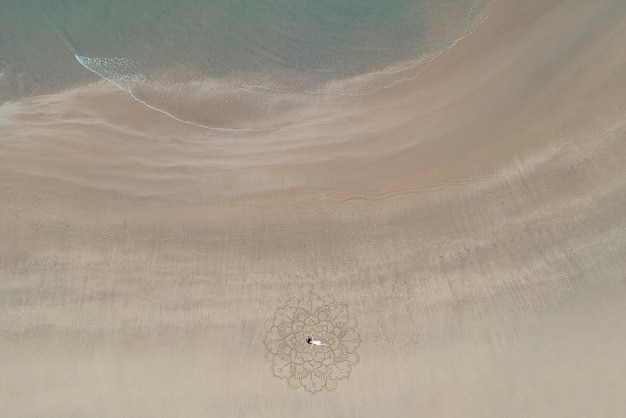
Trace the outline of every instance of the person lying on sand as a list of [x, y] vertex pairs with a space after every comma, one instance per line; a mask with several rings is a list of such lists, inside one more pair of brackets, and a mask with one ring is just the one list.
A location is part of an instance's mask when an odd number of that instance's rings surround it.
[[321, 340], [317, 340], [310, 337], [307, 337], [306, 342], [311, 345], [324, 346], [328, 344], [322, 342]]

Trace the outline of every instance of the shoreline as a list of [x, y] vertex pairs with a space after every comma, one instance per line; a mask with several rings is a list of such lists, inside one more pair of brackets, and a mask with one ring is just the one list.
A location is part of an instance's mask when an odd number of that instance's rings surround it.
[[[151, 77], [144, 74], [135, 62], [127, 58], [93, 58], [80, 56], [71, 45], [67, 48], [75, 55], [76, 61], [87, 71], [125, 92], [141, 104], [169, 116], [179, 122], [217, 131], [267, 132], [293, 123], [286, 119], [261, 127], [228, 126], [228, 120], [223, 122], [224, 126], [207, 124], [199, 120], [185, 117], [186, 108], [202, 107], [221, 108], [226, 101], [236, 100], [239, 105], [230, 105], [229, 113], [246, 112], [253, 114], [263, 107], [280, 107], [284, 113], [290, 108], [305, 108], [338, 98], [340, 99], [369, 96], [394, 85], [415, 79], [423, 69], [462, 39], [470, 34], [487, 19], [486, 12], [491, 6], [487, 4], [480, 13], [472, 17], [472, 21], [458, 38], [450, 40], [415, 58], [389, 65], [381, 69], [347, 78], [335, 78], [315, 81], [315, 76], [305, 73], [289, 72], [272, 74], [234, 73], [226, 77], [214, 79], [208, 78], [194, 79], [200, 74], [177, 74], [174, 81], [168, 78], [174, 74], [174, 69], [156, 68], [149, 70]], [[16, 97], [3, 103], [35, 100], [39, 97], [61, 94], [75, 90], [87, 92], [90, 86], [99, 82], [91, 82], [83, 85], [67, 86], [58, 91], [23, 97]], [[113, 66], [120, 66], [120, 71], [106, 70], [114, 75], [103, 74], [98, 68], [90, 68], [89, 60], [97, 61], [111, 61]], [[186, 102], [182, 106], [158, 104], [164, 100], [157, 97], [162, 94], [166, 100], [172, 100], [177, 89]], [[274, 113], [256, 115], [256, 120], [276, 118]], [[125, 74], [126, 69], [132, 73]]]

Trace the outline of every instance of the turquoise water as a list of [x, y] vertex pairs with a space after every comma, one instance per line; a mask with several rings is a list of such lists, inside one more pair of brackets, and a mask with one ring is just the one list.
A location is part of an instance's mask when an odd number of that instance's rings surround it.
[[95, 80], [95, 75], [85, 70], [74, 58], [74, 53], [87, 57], [127, 59], [147, 73], [166, 70], [170, 77], [217, 78], [236, 75], [253, 79], [260, 74], [288, 74], [310, 80], [343, 79], [378, 70], [432, 53], [459, 37], [473, 24], [485, 5], [485, 0], [219, 0], [212, 1], [168, 0], [134, 1], [130, 0], [5, 0], [0, 3], [0, 70], [3, 74], [2, 88], [4, 97], [35, 94]]

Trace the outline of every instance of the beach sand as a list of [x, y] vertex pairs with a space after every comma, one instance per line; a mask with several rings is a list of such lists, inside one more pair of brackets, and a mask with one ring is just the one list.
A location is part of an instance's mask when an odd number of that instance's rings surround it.
[[[178, 122], [133, 100], [129, 95], [103, 82], [0, 106], [0, 400], [2, 416], [253, 417], [335, 416], [340, 417], [614, 417], [626, 415], [626, 210], [626, 4], [621, 0], [499, 0], [489, 9], [486, 21], [419, 71], [419, 75], [367, 96], [335, 98], [301, 110], [288, 121], [277, 114], [271, 129], [259, 131], [216, 131]], [[334, 391], [308, 392], [274, 376], [268, 354], [266, 322], [291, 298], [304, 298], [308, 293], [329, 294], [347, 307], [361, 341], [354, 349], [360, 358]]]

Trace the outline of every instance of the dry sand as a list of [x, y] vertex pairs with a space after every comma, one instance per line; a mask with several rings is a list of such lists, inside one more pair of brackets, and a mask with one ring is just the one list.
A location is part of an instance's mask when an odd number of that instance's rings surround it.
[[[182, 124], [135, 102], [124, 93], [101, 83], [61, 93], [5, 104], [0, 110], [0, 410], [6, 417], [151, 417], [291, 417], [307, 415], [338, 417], [626, 417], [626, 89], [626, 3], [622, 0], [498, 0], [489, 11], [489, 19], [427, 66], [417, 78], [397, 84], [374, 95], [328, 102], [269, 132], [216, 132]], [[291, 298], [309, 293], [330, 294], [347, 305], [360, 335], [359, 362], [333, 392], [309, 393], [273, 376], [266, 354], [264, 322]]]

